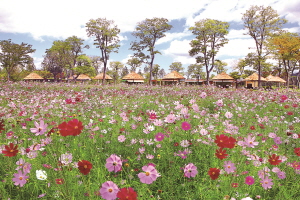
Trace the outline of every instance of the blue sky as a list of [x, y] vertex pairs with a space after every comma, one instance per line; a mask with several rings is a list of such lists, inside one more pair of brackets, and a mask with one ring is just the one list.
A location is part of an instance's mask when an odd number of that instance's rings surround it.
[[32, 54], [37, 68], [39, 68], [45, 54], [45, 50], [52, 46], [53, 41], [57, 40], [61, 40], [74, 35], [85, 40], [85, 43], [90, 45], [90, 49], [83, 52], [88, 55], [100, 55], [100, 50], [93, 46], [93, 39], [87, 37], [85, 25], [90, 19], [103, 18], [114, 20], [120, 31], [121, 46], [118, 53], [111, 54], [110, 61], [120, 61], [125, 64], [133, 53], [130, 49], [130, 43], [135, 39], [131, 34], [137, 23], [149, 18], [158, 17], [162, 17], [167, 18], [173, 27], [170, 31], [166, 33], [166, 36], [158, 41], [156, 46], [157, 50], [161, 51], [162, 55], [157, 55], [154, 62], [162, 67], [168, 73], [169, 65], [173, 62], [181, 62], [186, 70], [188, 65], [195, 63], [195, 58], [189, 56], [188, 51], [190, 48], [189, 43], [194, 37], [188, 29], [197, 21], [208, 18], [229, 22], [230, 26], [228, 35], [229, 43], [219, 50], [217, 58], [228, 63], [227, 70], [231, 71], [237, 60], [246, 56], [248, 52], [255, 51], [247, 47], [254, 47], [254, 40], [243, 33], [247, 32], [243, 29], [242, 14], [253, 5], [259, 5], [270, 6], [277, 11], [280, 16], [285, 18], [290, 22], [284, 27], [292, 32], [300, 32], [300, 0], [253, 0], [249, 1], [245, 0], [186, 0], [182, 1], [176, 0], [116, 0], [112, 1], [96, 0], [75, 1], [67, 0], [54, 0], [50, 1], [46, 0], [0, 0], [0, 40], [12, 39], [13, 42], [18, 43], [24, 42], [32, 45], [36, 52]]

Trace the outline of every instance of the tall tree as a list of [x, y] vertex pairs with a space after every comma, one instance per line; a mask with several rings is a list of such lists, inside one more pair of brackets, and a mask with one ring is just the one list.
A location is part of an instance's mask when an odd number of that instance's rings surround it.
[[188, 76], [191, 76], [192, 78], [196, 78], [198, 82], [200, 82], [198, 81], [202, 78], [203, 80], [205, 76], [205, 73], [203, 71], [203, 65], [201, 64], [192, 64], [188, 66], [188, 72], [187, 70]]
[[87, 33], [88, 37], [95, 37], [95, 41], [94, 45], [98, 45], [96, 47], [100, 49], [101, 53], [101, 62], [102, 60], [104, 66], [103, 71], [103, 75], [102, 84], [106, 83], [105, 82], [105, 76], [107, 67], [107, 63], [109, 59], [110, 54], [113, 52], [117, 53], [120, 46], [119, 43], [119, 38], [118, 34], [120, 33], [120, 29], [115, 25], [113, 20], [108, 20], [105, 18], [99, 18], [95, 20], [91, 19], [87, 24], [86, 22]]
[[163, 68], [159, 70], [158, 75], [158, 76], [161, 80], [166, 74], [165, 70]]
[[240, 76], [243, 74], [244, 74], [245, 66], [246, 68], [247, 64], [245, 60], [246, 59], [238, 59], [240, 60], [236, 61], [233, 67], [233, 69], [238, 71]]
[[46, 50], [46, 56], [45, 54], [44, 59], [41, 65], [43, 70], [46, 71], [48, 71], [53, 74], [54, 80], [55, 81], [57, 81], [57, 76], [61, 73], [63, 72], [63, 66], [60, 61], [60, 57], [58, 52], [56, 51], [54, 51]]
[[112, 61], [114, 62], [110, 62], [111, 74], [115, 84], [116, 84], [116, 83], [120, 77], [120, 75], [121, 71], [119, 70], [122, 70], [124, 66], [124, 64], [118, 61]]
[[195, 27], [190, 27], [190, 29], [195, 36], [196, 34], [196, 39], [192, 40], [190, 44], [192, 48], [188, 53], [192, 56], [196, 56], [196, 62], [204, 65], [206, 69], [206, 84], [209, 84], [209, 79], [211, 71], [215, 68], [215, 58], [220, 48], [224, 46], [229, 41], [225, 37], [228, 33], [229, 23], [211, 19], [205, 19], [195, 22]]
[[99, 56], [89, 56], [90, 60], [91, 60], [91, 64], [94, 68], [97, 74], [100, 73], [100, 69], [102, 64], [103, 64], [101, 60], [101, 57]]
[[297, 62], [299, 62], [300, 60], [300, 38], [299, 34], [295, 33], [291, 33], [286, 31], [282, 31], [273, 35], [268, 41], [268, 46], [271, 51], [277, 59], [280, 59], [286, 73], [287, 77], [287, 85], [289, 85], [290, 77], [298, 66], [297, 67]]
[[169, 66], [169, 70], [172, 71], [176, 71], [182, 74], [184, 74], [184, 68], [182, 67], [182, 63], [180, 62], [174, 62]]
[[228, 70], [224, 67], [228, 65], [227, 63], [220, 60], [216, 60], [214, 64], [215, 66], [214, 70], [212, 70], [218, 74], [223, 73], [221, 72], [225, 72]]
[[155, 80], [156, 79], [158, 78], [158, 74], [160, 69], [160, 65], [156, 64], [154, 64], [152, 72], [152, 74]]
[[19, 44], [13, 43], [10, 39], [8, 40], [1, 40], [0, 43], [0, 62], [2, 66], [5, 70], [7, 74], [7, 80], [10, 81], [10, 77], [12, 73], [15, 69], [16, 67], [20, 67], [22, 68], [28, 65], [28, 64], [32, 64], [32, 60], [33, 60], [29, 53], [35, 53], [35, 49], [32, 49], [32, 45], [27, 44], [22, 42], [23, 43]]
[[245, 28], [249, 31], [248, 32], [247, 34], [251, 36], [255, 41], [257, 57], [258, 69], [258, 73], [259, 77], [258, 82], [258, 87], [261, 87], [261, 72], [262, 72], [261, 68], [261, 64], [262, 62], [268, 54], [264, 47], [265, 47], [265, 42], [271, 34], [272, 33], [276, 31], [280, 30], [283, 24], [286, 23], [286, 19], [280, 18], [276, 11], [269, 6], [268, 7], [260, 6], [251, 6], [249, 10], [246, 11], [243, 15], [242, 19], [244, 23]]
[[127, 65], [131, 66], [130, 71], [133, 72], [131, 71], [135, 72], [137, 68], [138, 68], [142, 65], [142, 61], [139, 59], [134, 57], [130, 59], [129, 58], [126, 64], [129, 64]]
[[77, 57], [76, 66], [73, 71], [74, 71], [75, 76], [74, 79], [76, 80], [80, 74], [84, 74], [90, 76], [95, 76], [96, 74], [96, 72], [93, 66], [92, 65], [91, 61], [89, 57], [85, 55], [81, 55]]
[[[132, 35], [139, 39], [139, 41], [135, 41], [131, 43], [131, 50], [135, 51], [134, 56], [142, 60], [142, 61], [150, 66], [150, 74], [149, 83], [152, 84], [152, 74], [154, 59], [156, 54], [160, 54], [159, 50], [155, 50], [155, 43], [156, 43], [158, 39], [165, 37], [165, 32], [166, 32], [172, 28], [172, 27], [173, 26], [168, 24], [168, 20], [164, 18], [154, 18], [152, 19], [147, 19], [141, 22], [140, 21], [132, 34]], [[149, 54], [146, 53], [148, 52]]]

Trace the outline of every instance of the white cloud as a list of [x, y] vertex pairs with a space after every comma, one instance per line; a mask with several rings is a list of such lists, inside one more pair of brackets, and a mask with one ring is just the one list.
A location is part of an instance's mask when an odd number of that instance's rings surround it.
[[253, 52], [256, 50], [254, 49], [255, 45], [254, 39], [230, 39], [229, 42], [222, 47], [220, 49], [217, 55], [217, 58], [219, 58], [223, 56], [236, 57], [243, 57], [247, 55], [248, 53]]
[[188, 36], [191, 36], [192, 34], [191, 32], [186, 29], [186, 30], [183, 31], [185, 32], [173, 33], [166, 33], [166, 36], [158, 40], [156, 44], [158, 45], [164, 43], [169, 42], [175, 39], [177, 39], [178, 40]]

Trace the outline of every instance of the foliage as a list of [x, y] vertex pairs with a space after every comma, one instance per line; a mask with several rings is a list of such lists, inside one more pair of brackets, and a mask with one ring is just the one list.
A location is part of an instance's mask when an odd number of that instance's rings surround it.
[[266, 7], [262, 6], [251, 6], [243, 15], [242, 19], [244, 23], [245, 28], [247, 29], [248, 33], [255, 41], [258, 67], [258, 73], [259, 77], [258, 84], [260, 88], [261, 84], [261, 83], [260, 79], [262, 70], [261, 65], [262, 61], [265, 60], [268, 53], [265, 48], [265, 43], [268, 38], [274, 32], [279, 30], [286, 21], [285, 19], [279, 17], [279, 16], [275, 10], [271, 7], [270, 6]]
[[150, 77], [149, 79], [151, 85], [152, 83], [152, 74], [154, 59], [156, 54], [160, 54], [160, 52], [156, 50], [155, 49], [155, 43], [156, 43], [158, 39], [165, 37], [165, 32], [169, 31], [172, 27], [173, 26], [168, 24], [168, 20], [164, 18], [153, 18], [151, 19], [145, 19], [145, 20], [138, 23], [132, 35], [139, 39], [138, 40], [131, 43], [131, 50], [135, 51], [134, 55], [135, 57], [140, 59], [143, 63], [147, 63], [149, 65], [150, 69]]
[[110, 73], [113, 79], [115, 84], [118, 82], [121, 74], [121, 70], [124, 68], [124, 64], [119, 61], [112, 61], [114, 62], [110, 62]]
[[106, 83], [105, 82], [105, 76], [107, 68], [107, 64], [109, 59], [110, 54], [114, 52], [117, 53], [120, 46], [119, 43], [119, 38], [118, 34], [120, 33], [120, 29], [115, 25], [113, 20], [108, 20], [105, 18], [100, 18], [96, 19], [90, 19], [86, 24], [86, 29], [88, 37], [92, 37], [96, 38], [94, 39], [96, 47], [100, 49], [101, 53], [101, 62], [102, 60], [104, 66], [103, 71], [103, 75], [102, 84]]
[[20, 68], [18, 69], [21, 70], [27, 66], [28, 66], [30, 70], [34, 70], [33, 58], [28, 54], [35, 52], [35, 49], [32, 49], [32, 45], [27, 44], [22, 42], [23, 43], [19, 44], [13, 43], [10, 39], [8, 40], [1, 40], [0, 43], [0, 62], [2, 66], [5, 70], [7, 75], [7, 79], [9, 82], [11, 76], [14, 71], [19, 70], [16, 68]]
[[204, 65], [206, 70], [206, 74], [207, 84], [209, 84], [209, 79], [211, 71], [215, 68], [215, 58], [220, 48], [224, 46], [229, 41], [225, 37], [228, 33], [229, 23], [211, 19], [204, 19], [197, 22], [195, 22], [195, 26], [189, 28], [196, 37], [196, 39], [192, 40], [190, 44], [192, 48], [188, 53], [192, 56], [196, 56], [196, 62]]
[[130, 69], [131, 72], [135, 72], [137, 68], [141, 67], [142, 63], [143, 62], [139, 59], [134, 57], [130, 59], [129, 58], [126, 64], [127, 64], [132, 67]]
[[192, 78], [203, 79], [207, 76], [206, 75], [204, 71], [203, 73], [203, 65], [201, 64], [192, 64], [188, 66], [187, 74], [188, 78], [190, 75]]
[[215, 66], [213, 70], [213, 72], [217, 72], [215, 73], [219, 74], [223, 72], [227, 73], [225, 72], [228, 70], [224, 67], [228, 65], [227, 63], [220, 60], [216, 60], [214, 64]]
[[179, 73], [184, 74], [184, 67], [182, 67], [182, 63], [180, 62], [174, 62], [169, 66], [169, 70], [172, 71], [177, 71]]

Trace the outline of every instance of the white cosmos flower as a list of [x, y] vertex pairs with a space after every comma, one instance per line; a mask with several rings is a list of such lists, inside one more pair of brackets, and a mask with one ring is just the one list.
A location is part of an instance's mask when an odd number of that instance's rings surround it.
[[38, 180], [46, 180], [47, 179], [47, 175], [46, 171], [42, 170], [36, 170], [36, 176]]

